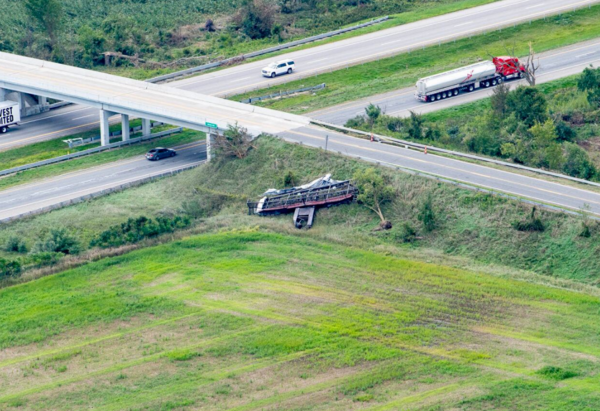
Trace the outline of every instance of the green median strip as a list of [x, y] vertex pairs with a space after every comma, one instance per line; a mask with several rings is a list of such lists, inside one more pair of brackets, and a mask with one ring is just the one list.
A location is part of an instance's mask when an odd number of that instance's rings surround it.
[[325, 82], [327, 87], [320, 92], [261, 102], [256, 105], [296, 113], [306, 113], [402, 88], [413, 86], [417, 79], [484, 59], [489, 59], [491, 55], [506, 54], [508, 47], [515, 45], [515, 53], [521, 56], [528, 53], [528, 42], [532, 42], [537, 53], [600, 37], [600, 27], [597, 23], [600, 18], [600, 5], [536, 21], [497, 31], [415, 51], [355, 66], [265, 89], [231, 97], [231, 100], [237, 101], [259, 95], [271, 94], [283, 90], [314, 86]]
[[[47, 178], [112, 162], [142, 155], [150, 149], [159, 145], [170, 147], [186, 144], [204, 139], [206, 134], [193, 130], [185, 130], [180, 133], [138, 144], [114, 149], [54, 164], [44, 166], [16, 173], [0, 179], [0, 190], [35, 181], [43, 178]], [[68, 137], [62, 138], [15, 149], [0, 153], [0, 163], [4, 169], [20, 166], [23, 162], [18, 160], [20, 153], [26, 159], [38, 158], [34, 161], [40, 161], [45, 159], [67, 154], [74, 151], [66, 149], [66, 144], [61, 141]], [[99, 145], [98, 144], [83, 146], [77, 151], [88, 149]], [[50, 156], [42, 155], [44, 148], [49, 148]], [[59, 149], [61, 145], [65, 147]]]

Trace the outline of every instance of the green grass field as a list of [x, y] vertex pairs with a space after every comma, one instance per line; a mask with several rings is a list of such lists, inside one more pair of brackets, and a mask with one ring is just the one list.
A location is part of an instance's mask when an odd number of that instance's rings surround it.
[[546, 51], [600, 36], [600, 27], [597, 23], [600, 13], [600, 5], [542, 20], [535, 21], [531, 24], [525, 24], [445, 44], [440, 47], [434, 46], [363, 64], [287, 83], [283, 86], [278, 86], [231, 97], [234, 101], [277, 92], [283, 89], [289, 90], [326, 83], [327, 87], [321, 91], [256, 103], [259, 105], [275, 109], [297, 113], [305, 113], [401, 88], [413, 86], [417, 79], [422, 77], [465, 65], [484, 59], [489, 59], [489, 55], [506, 54], [514, 45], [517, 55], [524, 55], [528, 50], [528, 41], [532, 42], [537, 53]]
[[599, 294], [569, 291], [458, 269], [397, 258], [391, 253], [374, 252], [311, 239], [307, 236], [277, 234], [248, 229], [196, 236], [101, 261], [15, 287], [0, 290], [0, 408], [30, 410], [96, 409], [101, 410], [280, 410], [517, 410], [596, 410], [600, 401]]

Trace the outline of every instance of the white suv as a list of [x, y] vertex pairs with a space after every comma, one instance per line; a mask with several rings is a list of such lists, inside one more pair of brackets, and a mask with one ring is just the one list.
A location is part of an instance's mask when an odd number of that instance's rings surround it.
[[262, 76], [267, 77], [273, 78], [278, 75], [285, 74], [291, 74], [295, 67], [294, 61], [290, 60], [283, 60], [275, 62], [270, 64], [262, 69]]

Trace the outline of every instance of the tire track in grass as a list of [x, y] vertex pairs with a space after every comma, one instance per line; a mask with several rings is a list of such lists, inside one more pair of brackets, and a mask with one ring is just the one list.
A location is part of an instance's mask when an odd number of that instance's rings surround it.
[[176, 322], [182, 320], [199, 316], [207, 312], [202, 311], [168, 319], [156, 321], [145, 325], [129, 329], [122, 332], [115, 333], [81, 342], [73, 345], [41, 351], [35, 354], [12, 358], [0, 362], [0, 369], [8, 366], [35, 359], [38, 359], [85, 347], [91, 345], [137, 333], [143, 331], [156, 327]]
[[249, 327], [251, 328], [221, 336], [208, 339], [196, 344], [188, 346], [178, 347], [171, 350], [164, 351], [102, 369], [86, 374], [68, 378], [35, 387], [29, 388], [16, 393], [0, 397], [0, 404], [12, 400], [18, 399], [27, 395], [38, 393], [51, 389], [78, 382], [88, 379], [108, 374], [113, 372], [120, 371], [157, 360], [164, 358], [168, 358], [169, 354], [174, 354], [183, 350], [192, 350], [200, 348], [206, 348], [227, 340], [241, 336], [261, 330], [264, 327]]
[[397, 399], [382, 405], [379, 405], [366, 409], [366, 411], [389, 411], [399, 409], [396, 407], [417, 403], [429, 398], [453, 392], [469, 383], [474, 382], [478, 380], [469, 380], [462, 383], [454, 383], [430, 390], [424, 391], [417, 394]]
[[150, 392], [140, 392], [136, 397], [119, 398], [111, 404], [95, 408], [96, 410], [109, 411], [119, 411], [131, 405], [140, 405], [138, 395], [146, 403], [152, 400], [157, 399], [165, 400], [178, 394], [187, 393], [201, 387], [212, 384], [233, 376], [238, 376], [250, 372], [265, 369], [275, 365], [279, 365], [299, 359], [318, 351], [318, 349], [311, 349], [282, 356], [280, 356], [248, 361], [217, 372], [208, 373], [199, 377], [195, 380], [189, 380], [184, 384], [178, 384], [177, 387], [167, 386], [161, 389], [154, 389]]

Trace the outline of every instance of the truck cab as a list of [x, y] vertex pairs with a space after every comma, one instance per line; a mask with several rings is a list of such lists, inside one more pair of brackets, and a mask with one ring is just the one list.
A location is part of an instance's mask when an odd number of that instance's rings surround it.
[[520, 63], [518, 58], [509, 56], [501, 56], [497, 57], [494, 57], [492, 61], [496, 67], [496, 72], [503, 77], [504, 80], [516, 78], [522, 78], [524, 75], [525, 67]]

